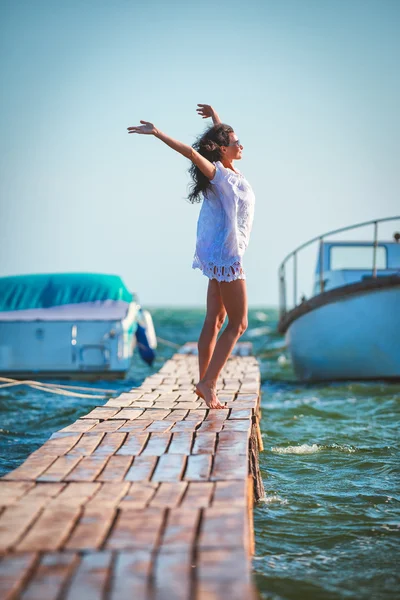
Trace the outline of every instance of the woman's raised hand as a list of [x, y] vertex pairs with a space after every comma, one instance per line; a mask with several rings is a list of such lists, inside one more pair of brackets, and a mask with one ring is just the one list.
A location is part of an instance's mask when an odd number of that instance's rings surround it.
[[145, 120], [139, 120], [142, 125], [138, 126], [130, 127], [127, 128], [129, 134], [134, 133], [149, 135], [153, 135], [156, 133], [156, 129], [153, 123], [144, 121]]
[[216, 111], [215, 111], [211, 105], [203, 104], [198, 104], [198, 108], [196, 109], [198, 113], [203, 119], [206, 118], [211, 117], [213, 121], [214, 125], [221, 123], [219, 116]]
[[210, 105], [204, 104], [197, 104], [198, 108], [196, 109], [199, 115], [203, 118], [213, 117], [215, 111], [214, 110]]

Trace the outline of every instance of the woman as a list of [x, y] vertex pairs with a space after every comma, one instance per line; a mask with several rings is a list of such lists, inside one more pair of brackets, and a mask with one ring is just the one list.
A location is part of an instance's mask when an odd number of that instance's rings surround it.
[[[254, 215], [254, 194], [246, 179], [233, 165], [234, 161], [241, 159], [243, 148], [232, 127], [221, 123], [218, 115], [210, 105], [199, 104], [197, 111], [203, 118], [211, 117], [214, 124], [191, 147], [168, 136], [155, 127], [152, 123], [141, 120], [142, 125], [128, 128], [129, 133], [153, 135], [178, 152], [192, 161], [190, 172], [193, 182], [189, 198], [190, 202], [198, 202], [203, 196], [203, 203], [198, 220], [196, 250], [192, 266], [199, 269], [209, 278], [207, 298], [207, 313], [198, 343], [199, 369], [200, 379], [196, 386], [196, 393], [205, 400], [208, 407], [218, 409], [223, 407], [219, 401], [216, 391], [217, 379], [237, 341], [247, 328], [247, 294], [242, 259], [248, 243]], [[217, 341], [218, 334], [224, 322], [228, 314], [228, 324]]]

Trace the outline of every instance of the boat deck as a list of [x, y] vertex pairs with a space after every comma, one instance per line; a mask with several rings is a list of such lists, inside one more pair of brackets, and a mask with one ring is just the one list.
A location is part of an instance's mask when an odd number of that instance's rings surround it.
[[46, 600], [60, 598], [64, 600], [90, 599], [131, 600], [248, 599], [256, 596], [251, 577], [251, 556], [254, 550], [252, 503], [264, 493], [258, 467], [258, 451], [262, 446], [258, 423], [260, 399], [260, 376], [257, 360], [251, 354], [251, 344], [239, 343], [222, 372], [219, 383], [219, 397], [225, 408], [221, 410], [208, 410], [204, 402], [195, 395], [194, 388], [198, 370], [195, 344], [187, 344], [139, 387], [110, 400], [54, 434], [20, 466], [0, 479], [0, 595], [1, 599]]

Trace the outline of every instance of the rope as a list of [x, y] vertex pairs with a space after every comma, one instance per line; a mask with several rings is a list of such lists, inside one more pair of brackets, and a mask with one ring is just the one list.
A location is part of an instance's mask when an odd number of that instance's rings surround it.
[[[75, 386], [68, 386], [39, 382], [32, 380], [17, 380], [8, 378], [0, 377], [0, 381], [7, 382], [0, 384], [0, 389], [22, 385], [26, 385], [29, 387], [50, 393], [73, 397], [101, 399], [109, 395], [109, 393], [116, 393], [116, 390], [103, 390], [96, 388], [82, 388]], [[89, 394], [85, 394], [69, 391], [67, 389], [80, 389], [106, 392], [101, 395]]]
[[182, 345], [183, 344], [177, 344], [164, 339], [157, 336], [157, 341], [165, 345], [169, 346], [173, 348], [179, 349]]

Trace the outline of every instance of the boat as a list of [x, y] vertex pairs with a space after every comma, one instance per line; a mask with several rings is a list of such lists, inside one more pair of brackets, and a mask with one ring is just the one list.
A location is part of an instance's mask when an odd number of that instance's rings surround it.
[[[400, 380], [400, 233], [395, 232], [390, 242], [380, 238], [379, 231], [383, 223], [400, 220], [399, 215], [356, 224], [322, 234], [310, 240], [293, 250], [283, 261], [279, 267], [279, 314], [278, 331], [284, 335], [296, 377], [303, 382], [313, 382], [343, 380]], [[312, 244], [317, 244], [318, 248], [312, 293], [309, 298], [298, 296], [298, 254]], [[374, 234], [368, 239], [357, 239], [351, 241], [332, 239], [342, 233], [372, 226]], [[293, 304], [289, 307], [287, 301], [288, 273], [293, 294]]]
[[117, 379], [125, 377], [131, 365], [136, 346], [142, 359], [151, 365], [154, 359], [157, 342], [151, 315], [141, 307], [137, 295], [127, 289], [120, 276], [100, 273], [59, 273], [55, 274], [35, 274], [0, 277], [0, 376], [18, 379], [37, 377], [44, 378], [89, 379]]

